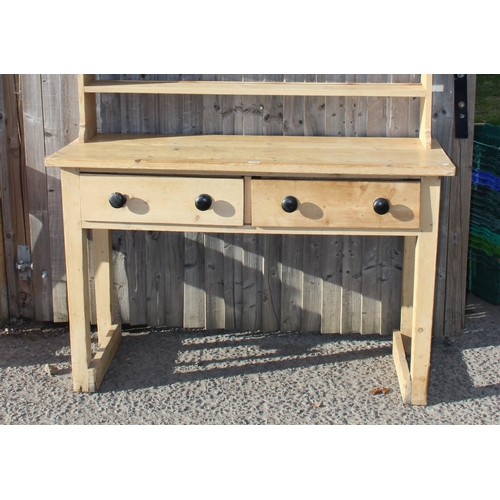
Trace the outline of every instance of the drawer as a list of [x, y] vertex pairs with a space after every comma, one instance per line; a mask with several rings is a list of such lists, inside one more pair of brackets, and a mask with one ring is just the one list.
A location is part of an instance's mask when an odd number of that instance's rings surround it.
[[[138, 223], [157, 223], [191, 225], [243, 226], [243, 179], [190, 178], [134, 175], [103, 175], [83, 174], [80, 179], [82, 220], [101, 222]], [[119, 208], [113, 208], [109, 200], [112, 193], [121, 193], [125, 198], [126, 204]], [[195, 205], [195, 201], [202, 194], [208, 195], [207, 205], [201, 207], [206, 210], [199, 210]]]
[[[344, 181], [272, 180], [251, 180], [251, 203], [252, 225], [260, 227], [374, 229], [418, 229], [420, 225], [420, 181], [387, 182], [383, 181]], [[377, 209], [380, 213], [375, 212], [374, 205], [377, 199]], [[285, 207], [288, 212], [281, 205], [286, 197]]]

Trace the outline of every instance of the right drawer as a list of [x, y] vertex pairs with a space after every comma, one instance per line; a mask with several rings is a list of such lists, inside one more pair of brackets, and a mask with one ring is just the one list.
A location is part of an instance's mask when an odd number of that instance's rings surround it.
[[253, 179], [251, 185], [251, 203], [252, 225], [258, 227], [370, 229], [418, 229], [420, 225], [420, 180], [402, 181], [353, 181], [291, 180]]

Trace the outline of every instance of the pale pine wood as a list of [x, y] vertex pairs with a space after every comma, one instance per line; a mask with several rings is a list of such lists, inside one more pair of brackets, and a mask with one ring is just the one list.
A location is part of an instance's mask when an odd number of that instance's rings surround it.
[[81, 228], [80, 208], [80, 180], [78, 171], [61, 169], [61, 177], [63, 204], [63, 211], [65, 234], [65, 249], [68, 290], [68, 314], [70, 329], [71, 362], [73, 378], [73, 390], [87, 392], [89, 388], [88, 370], [91, 360], [89, 288], [87, 242], [87, 230]]
[[110, 325], [109, 329], [103, 337], [103, 339], [89, 366], [87, 371], [88, 383], [88, 392], [96, 392], [99, 388], [106, 373], [111, 363], [122, 338], [122, 332], [120, 323], [115, 325]]
[[395, 331], [393, 334], [393, 357], [401, 393], [402, 399], [404, 404], [411, 404], [412, 400], [412, 384], [409, 369], [402, 338], [401, 332]]
[[422, 231], [417, 238], [415, 253], [414, 294], [411, 351], [411, 364], [410, 371], [412, 383], [412, 405], [427, 405], [427, 392], [430, 364], [434, 299], [434, 292], [437, 250], [438, 228], [440, 201], [440, 178], [429, 178], [422, 181], [422, 218], [421, 223]]
[[[223, 226], [227, 225], [236, 226], [243, 226], [243, 182], [239, 179], [217, 179], [146, 176], [81, 175], [81, 188], [85, 198], [82, 204], [82, 219], [88, 221], [142, 223], [201, 224]], [[198, 210], [195, 205], [196, 198], [204, 192], [213, 198], [212, 208], [205, 211]], [[127, 197], [126, 205], [118, 210], [109, 205], [109, 196], [116, 191]]]
[[94, 263], [94, 278], [96, 299], [96, 313], [98, 332], [99, 345], [102, 346], [111, 326], [115, 323], [113, 266], [112, 243], [112, 238], [111, 231], [94, 229], [92, 231], [93, 241]]
[[95, 94], [90, 94], [85, 92], [85, 86], [93, 80], [93, 75], [78, 75], [78, 89], [79, 111], [80, 120], [79, 131], [79, 143], [85, 143], [97, 133], [96, 99]]
[[429, 149], [432, 147], [432, 81], [433, 79], [431, 74], [421, 74], [421, 83], [425, 90], [425, 96], [420, 98], [420, 120], [419, 137], [424, 148]]
[[189, 171], [195, 174], [226, 175], [230, 174], [245, 175], [293, 175], [314, 176], [349, 175], [354, 176], [389, 177], [452, 176], [456, 169], [436, 141], [431, 149], [423, 149], [419, 139], [412, 138], [331, 137], [273, 136], [166, 136], [129, 134], [125, 136], [110, 134], [99, 134], [85, 144], [74, 142], [47, 158], [45, 165], [55, 167], [76, 167], [85, 170], [112, 168], [126, 170], [157, 169], [163, 172]]
[[148, 224], [143, 223], [111, 222], [93, 222], [83, 221], [82, 226], [88, 229], [93, 228], [138, 231], [144, 230], [155, 231], [182, 231], [189, 232], [198, 231], [206, 233], [218, 233], [222, 232], [230, 234], [240, 233], [243, 234], [276, 234], [299, 235], [305, 234], [314, 235], [346, 235], [348, 234], [362, 236], [410, 236], [418, 233], [418, 229], [349, 229], [309, 228], [275, 227], [233, 226], [212, 226], [169, 224], [154, 223]]
[[402, 288], [401, 301], [401, 322], [400, 333], [405, 350], [405, 352], [409, 354], [411, 350], [412, 322], [413, 314], [414, 272], [415, 274], [415, 256], [416, 236], [407, 236], [404, 238]]
[[423, 85], [417, 83], [411, 84], [344, 83], [301, 82], [214, 81], [148, 81], [122, 80], [87, 80], [85, 86], [85, 93], [117, 93], [146, 94], [223, 95], [259, 96], [270, 95], [295, 96], [376, 96], [419, 97], [425, 96], [425, 90]]
[[[252, 225], [260, 227], [324, 228], [345, 228], [418, 229], [420, 222], [420, 182], [405, 182], [317, 181], [252, 180]], [[381, 216], [373, 211], [373, 202], [380, 197], [388, 199], [391, 205], [389, 213]], [[282, 199], [290, 195], [295, 196], [299, 202], [298, 209], [292, 213], [284, 212], [281, 206]]]
[[249, 226], [252, 222], [252, 214], [251, 207], [252, 203], [251, 186], [251, 177], [247, 176], [244, 179], [244, 224]]

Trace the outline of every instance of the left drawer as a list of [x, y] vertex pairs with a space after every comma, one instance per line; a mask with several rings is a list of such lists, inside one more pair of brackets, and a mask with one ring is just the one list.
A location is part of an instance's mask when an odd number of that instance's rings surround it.
[[[81, 216], [84, 221], [130, 223], [156, 223], [190, 225], [208, 225], [243, 226], [243, 200], [244, 192], [242, 179], [213, 178], [169, 177], [141, 175], [111, 175], [82, 174], [80, 179], [81, 199]], [[110, 204], [110, 196], [114, 193], [120, 193], [125, 204], [117, 209]], [[195, 205], [197, 198], [199, 208]], [[200, 195], [207, 195], [200, 199]]]

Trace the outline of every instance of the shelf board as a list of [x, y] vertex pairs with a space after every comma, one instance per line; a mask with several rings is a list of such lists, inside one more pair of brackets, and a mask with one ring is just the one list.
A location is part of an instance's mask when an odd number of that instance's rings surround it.
[[75, 141], [45, 159], [48, 167], [79, 168], [85, 171], [99, 171], [158, 172], [177, 175], [223, 175], [327, 177], [333, 176], [398, 177], [451, 176], [455, 174], [455, 166], [435, 140], [430, 149], [425, 149], [418, 138], [396, 138], [289, 136], [196, 135], [174, 135], [97, 134], [85, 143]]
[[419, 83], [333, 83], [307, 82], [247, 82], [225, 81], [170, 81], [130, 80], [94, 80], [84, 86], [85, 93], [168, 94], [227, 95], [253, 95], [312, 96], [342, 96], [355, 97], [359, 96], [378, 97], [423, 97], [427, 95], [424, 86]]

